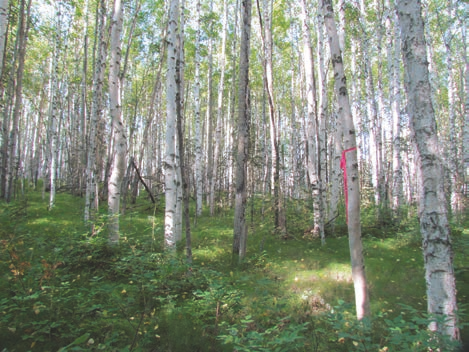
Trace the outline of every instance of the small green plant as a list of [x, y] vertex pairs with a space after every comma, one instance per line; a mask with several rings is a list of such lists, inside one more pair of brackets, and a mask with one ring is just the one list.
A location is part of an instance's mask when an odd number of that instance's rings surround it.
[[339, 300], [339, 305], [335, 307], [326, 317], [326, 321], [337, 335], [337, 342], [346, 346], [349, 351], [353, 350], [358, 351], [405, 351], [414, 352], [437, 351], [457, 351], [460, 346], [459, 342], [450, 338], [450, 337], [428, 329], [429, 323], [434, 320], [440, 325], [444, 324], [444, 317], [434, 317], [419, 311], [407, 305], [401, 304], [400, 307], [401, 312], [396, 317], [390, 317], [390, 312], [382, 312], [375, 317], [371, 318], [365, 318], [359, 321], [354, 318], [352, 306]]
[[289, 316], [279, 319], [277, 323], [269, 328], [263, 329], [257, 326], [253, 317], [249, 315], [236, 324], [223, 323], [224, 332], [217, 337], [223, 344], [233, 346], [237, 351], [250, 352], [256, 351], [265, 352], [298, 351], [303, 350], [306, 338], [303, 334], [307, 329], [308, 323], [299, 324], [291, 321]]

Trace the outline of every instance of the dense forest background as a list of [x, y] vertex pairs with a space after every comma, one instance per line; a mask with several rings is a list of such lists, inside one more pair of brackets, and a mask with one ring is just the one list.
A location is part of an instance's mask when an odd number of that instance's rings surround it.
[[[162, 217], [160, 252], [176, 252], [179, 245], [185, 247], [186, 265], [193, 264], [193, 241], [201, 240], [199, 225], [228, 216], [233, 243], [230, 264], [251, 262], [249, 254], [263, 252], [272, 237], [279, 243], [290, 240], [329, 246], [340, 236], [348, 233], [357, 318], [359, 322], [371, 314], [364, 262], [370, 243], [362, 244], [362, 237], [388, 238], [420, 223], [424, 261], [428, 313], [449, 315], [451, 322], [431, 320], [429, 331], [440, 331], [458, 341], [456, 291], [450, 231], [463, 237], [466, 222], [469, 176], [469, 73], [467, 29], [468, 5], [466, 1], [320, 1], [258, 0], [136, 1], [104, 0], [64, 1], [0, 0], [0, 187], [6, 216], [23, 222], [29, 200], [41, 194], [52, 220], [59, 209], [58, 194], [63, 191], [75, 198], [81, 209], [73, 214], [90, 241], [105, 235], [109, 255], [129, 239], [122, 225], [133, 214]], [[20, 239], [10, 236], [20, 230], [10, 223], [2, 236], [6, 261], [17, 280], [28, 266], [18, 259]], [[254, 220], [265, 226], [270, 237], [257, 237], [254, 250], [248, 234], [255, 229]], [[441, 290], [433, 285], [444, 280], [445, 303], [440, 306]], [[60, 261], [42, 266], [53, 275]], [[176, 276], [191, 269], [173, 263]], [[245, 318], [243, 331], [250, 331], [251, 318]], [[178, 296], [191, 289], [177, 287]], [[135, 337], [130, 350], [138, 345]], [[52, 278], [44, 274], [40, 280]]]
[[[115, 153], [114, 138], [115, 130], [110, 114], [110, 27], [114, 4], [106, 2], [5, 2], [2, 6], [2, 144], [2, 194], [7, 201], [22, 191], [13, 180], [23, 179], [35, 183], [40, 179], [48, 180], [45, 187], [66, 188], [76, 194], [85, 195], [91, 159], [100, 197], [104, 199]], [[394, 2], [343, 2], [336, 4], [337, 22], [358, 142], [362, 199], [378, 206], [382, 220], [389, 209], [396, 213], [400, 207], [416, 203], [418, 190], [413, 148], [409, 129], [398, 23]], [[311, 198], [307, 167], [308, 111], [301, 2], [266, 1], [253, 7], [250, 69], [249, 194], [271, 193], [277, 168], [282, 197]], [[192, 195], [200, 183], [212, 210], [219, 207], [233, 195], [234, 154], [236, 147], [237, 73], [240, 39], [240, 2], [181, 2], [183, 19], [184, 55], [183, 125], [188, 183]], [[164, 193], [164, 165], [166, 122], [166, 38], [169, 10], [166, 2], [125, 1], [122, 5], [121, 59], [119, 72], [122, 118], [127, 142], [125, 178], [133, 195], [137, 192], [137, 168], [154, 196]], [[451, 213], [458, 217], [464, 210], [464, 197], [467, 193], [468, 77], [466, 24], [467, 6], [466, 2], [435, 1], [423, 3], [430, 77], [441, 150], [446, 172], [445, 185]], [[316, 128], [313, 134], [323, 201], [325, 224], [336, 217], [342, 176], [339, 166], [342, 148], [327, 40], [317, 4], [310, 2], [305, 25], [309, 28], [315, 89], [314, 106]], [[263, 19], [263, 31], [270, 29], [270, 44], [261, 30], [259, 14]], [[272, 73], [264, 73], [265, 61], [271, 61]], [[269, 112], [269, 100], [274, 102], [273, 113]], [[269, 93], [265, 76], [271, 76]]]

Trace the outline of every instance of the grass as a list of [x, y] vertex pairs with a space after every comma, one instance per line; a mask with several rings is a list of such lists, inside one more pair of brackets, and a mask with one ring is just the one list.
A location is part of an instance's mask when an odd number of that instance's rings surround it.
[[[355, 322], [353, 308], [354, 297], [347, 237], [340, 219], [334, 233], [329, 233], [325, 247], [317, 239], [303, 239], [303, 232], [308, 228], [310, 212], [308, 205], [297, 201], [288, 205], [289, 240], [283, 240], [274, 235], [270, 212], [261, 213], [261, 202], [252, 204], [248, 214], [249, 227], [248, 254], [245, 262], [237, 267], [231, 266], [232, 212], [229, 208], [210, 218], [206, 212], [193, 225], [193, 264], [190, 268], [185, 262], [182, 248], [175, 257], [162, 252], [163, 226], [162, 199], [155, 209], [142, 197], [121, 219], [122, 244], [116, 249], [107, 248], [105, 209], [99, 214], [96, 223], [97, 234], [90, 238], [88, 229], [83, 222], [83, 199], [62, 193], [58, 195], [56, 205], [51, 211], [47, 211], [48, 201], [41, 198], [41, 193], [29, 190], [21, 200], [0, 206], [0, 265], [3, 274], [0, 278], [0, 351], [234, 351], [321, 351], [384, 350], [388, 346], [407, 346], [409, 351], [425, 350], [425, 338], [418, 335], [425, 330], [425, 281], [416, 219], [405, 220], [400, 226], [376, 227], [366, 215], [363, 231], [367, 276], [374, 320], [368, 328]], [[458, 297], [460, 304], [466, 303], [469, 292], [469, 229], [461, 225], [453, 226]], [[468, 315], [462, 314], [462, 323], [468, 323]], [[400, 334], [390, 334], [391, 329], [400, 329]], [[464, 338], [468, 337], [467, 328], [461, 331]]]

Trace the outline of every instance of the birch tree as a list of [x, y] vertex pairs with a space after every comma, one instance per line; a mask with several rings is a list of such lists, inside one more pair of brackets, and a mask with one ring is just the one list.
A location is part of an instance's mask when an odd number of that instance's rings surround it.
[[165, 246], [171, 250], [175, 250], [177, 239], [182, 236], [176, 232], [180, 227], [175, 225], [181, 220], [176, 218], [177, 212], [178, 188], [179, 184], [178, 175], [179, 155], [177, 141], [178, 91], [178, 77], [177, 66], [180, 55], [179, 40], [178, 36], [179, 28], [179, 0], [171, 0], [169, 10], [169, 17], [167, 41], [167, 90], [166, 95], [167, 99], [166, 130], [166, 145], [164, 165], [165, 175]]
[[429, 78], [429, 73], [420, 0], [397, 0], [397, 6], [402, 38], [402, 55], [404, 63], [405, 77], [405, 85], [408, 99], [407, 108], [410, 119], [410, 125], [417, 152], [417, 166], [420, 170], [419, 211], [419, 218], [425, 267], [425, 276], [427, 291], [427, 308], [429, 313], [445, 317], [446, 321], [440, 327], [435, 320], [428, 327], [433, 331], [438, 331], [455, 339], [459, 339], [459, 333], [456, 314], [457, 310], [456, 292], [453, 262], [453, 257], [444, 188], [444, 176], [434, 111], [431, 98], [432, 94]]
[[84, 217], [85, 223], [93, 220], [94, 214], [98, 207], [98, 193], [97, 189], [98, 185], [97, 180], [98, 175], [97, 162], [97, 154], [98, 150], [97, 146], [98, 124], [102, 118], [103, 110], [103, 96], [104, 76], [106, 64], [107, 43], [105, 35], [106, 21], [106, 5], [105, 0], [100, 0], [97, 4], [97, 16], [96, 21], [97, 25], [96, 32], [96, 58], [94, 62], [93, 75], [93, 94], [91, 106], [91, 112], [88, 131], [88, 141], [86, 173], [86, 183], [85, 204]]
[[241, 43], [239, 60], [238, 115], [238, 132], [237, 155], [235, 165], [236, 170], [235, 179], [236, 184], [235, 199], [234, 228], [233, 253], [233, 260], [237, 259], [240, 261], [244, 259], [246, 253], [247, 229], [245, 215], [247, 196], [247, 166], [249, 143], [249, 66], [250, 46], [251, 24], [251, 16], [252, 0], [242, 0], [242, 14]]
[[[14, 188], [14, 181], [16, 177], [18, 166], [18, 162], [19, 152], [18, 154], [19, 126], [20, 118], [23, 106], [23, 82], [25, 62], [27, 41], [29, 27], [30, 17], [31, 0], [21, 0], [18, 16], [17, 36], [15, 46], [16, 51], [15, 56], [16, 61], [14, 67], [16, 66], [14, 92], [14, 101], [13, 112], [10, 131], [10, 137], [8, 140], [8, 152], [6, 156], [7, 165], [6, 172], [5, 200], [8, 202], [12, 199]], [[3, 143], [7, 143], [4, 139]]]
[[273, 47], [272, 28], [272, 16], [273, 6], [272, 1], [263, 0], [263, 14], [261, 11], [259, 0], [256, 0], [258, 10], [263, 51], [263, 63], [264, 85], [267, 95], [269, 110], [269, 118], [271, 153], [271, 187], [273, 191], [275, 212], [275, 229], [285, 236], [286, 228], [284, 212], [282, 203], [282, 199], [280, 183], [280, 162], [279, 139], [279, 133], [277, 128], [276, 107], [274, 92], [272, 52]]
[[323, 198], [321, 193], [322, 186], [319, 174], [318, 128], [317, 119], [317, 97], [315, 77], [313, 64], [314, 62], [311, 44], [311, 35], [308, 22], [309, 16], [306, 1], [302, 0], [303, 43], [303, 48], [304, 66], [306, 82], [307, 114], [307, 120], [306, 133], [307, 139], [306, 143], [308, 156], [307, 165], [309, 180], [312, 193], [314, 224], [313, 230], [314, 234], [320, 237], [323, 245], [325, 244], [325, 238], [323, 216]]
[[200, 52], [201, 38], [201, 2], [198, 0], [196, 6], [196, 27], [195, 50], [195, 68], [194, 91], [195, 137], [195, 182], [196, 204], [196, 215], [200, 217], [202, 213], [203, 197], [203, 167], [202, 130], [202, 125], [200, 113], [201, 104], [200, 103], [200, 72], [201, 56]]
[[1, 0], [0, 3], [0, 80], [3, 76], [4, 57], [5, 51], [5, 47], [7, 39], [7, 34], [9, 11], [9, 0]]
[[397, 15], [392, 9], [391, 4], [388, 4], [388, 18], [386, 22], [388, 40], [387, 47], [388, 55], [389, 85], [390, 87], [389, 92], [391, 108], [392, 130], [392, 171], [393, 179], [391, 187], [392, 201], [391, 205], [394, 212], [398, 212], [404, 201], [403, 196], [403, 177], [401, 151], [401, 119], [400, 112], [401, 108], [400, 57], [400, 35], [398, 26]]
[[114, 141], [113, 145], [114, 149], [111, 175], [108, 184], [109, 242], [112, 246], [118, 244], [119, 240], [119, 225], [120, 203], [122, 183], [126, 167], [126, 157], [127, 147], [126, 130], [122, 115], [121, 90], [121, 37], [123, 21], [123, 6], [121, 0], [114, 0], [114, 4], [111, 25], [110, 59], [109, 82], [109, 92], [110, 112]]
[[346, 77], [344, 71], [342, 58], [332, 4], [332, 0], [321, 0], [321, 9], [323, 16], [329, 39], [329, 43], [334, 74], [334, 87], [339, 106], [338, 113], [341, 119], [344, 141], [344, 150], [342, 154], [342, 160], [344, 172], [344, 184], [346, 211], [346, 216], [348, 220], [349, 245], [351, 257], [352, 277], [354, 284], [356, 309], [357, 319], [361, 319], [370, 314], [369, 300], [366, 277], [361, 236], [360, 213], [360, 199], [357, 148], [355, 131], [346, 83]]
[[462, 185], [463, 179], [459, 159], [458, 147], [460, 144], [456, 142], [457, 137], [457, 101], [458, 89], [456, 80], [456, 71], [453, 56], [453, 50], [454, 27], [456, 23], [456, 15], [455, 6], [452, 0], [448, 0], [447, 13], [448, 22], [446, 30], [442, 34], [446, 54], [445, 58], [447, 71], [448, 103], [449, 131], [449, 140], [448, 167], [450, 171], [451, 199], [451, 210], [454, 215], [462, 215], [463, 203]]
[[54, 35], [53, 52], [51, 74], [50, 95], [51, 99], [48, 135], [50, 143], [49, 148], [49, 180], [50, 184], [49, 203], [49, 211], [53, 208], [55, 203], [56, 189], [57, 162], [58, 154], [58, 121], [60, 97], [59, 84], [59, 60], [61, 53], [61, 47], [62, 11], [62, 3], [59, 1], [55, 4], [56, 8], [56, 19], [57, 21]]
[[464, 94], [465, 98], [464, 103], [464, 113], [463, 144], [463, 152], [464, 172], [466, 179], [467, 184], [469, 181], [468, 176], [469, 178], [469, 61], [467, 53], [468, 49], [467, 44], [467, 30], [465, 25], [461, 26], [462, 30], [463, 43], [464, 47], [463, 49], [464, 67], [463, 71], [464, 75]]
[[213, 217], [215, 208], [215, 188], [216, 180], [218, 180], [218, 169], [220, 156], [220, 152], [222, 148], [222, 137], [223, 119], [222, 121], [223, 109], [224, 83], [225, 77], [226, 48], [227, 34], [227, 16], [228, 18], [227, 0], [223, 0], [223, 14], [222, 37], [221, 51], [219, 56], [220, 70], [220, 75], [218, 87], [217, 110], [215, 133], [215, 142], [213, 160], [213, 176], [215, 180], [214, 182], [210, 182], [210, 202], [209, 200], [210, 208], [210, 213]]

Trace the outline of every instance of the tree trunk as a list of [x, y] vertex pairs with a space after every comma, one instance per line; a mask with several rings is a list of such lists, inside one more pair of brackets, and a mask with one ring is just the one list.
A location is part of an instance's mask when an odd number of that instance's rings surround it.
[[98, 136], [98, 124], [102, 118], [103, 110], [103, 95], [104, 75], [106, 63], [106, 56], [107, 46], [105, 34], [106, 22], [106, 5], [104, 0], [100, 0], [97, 6], [96, 50], [96, 59], [94, 63], [93, 84], [93, 94], [90, 118], [88, 132], [88, 146], [87, 155], [86, 178], [85, 208], [84, 213], [84, 218], [85, 222], [93, 221], [98, 207], [97, 179], [98, 175], [97, 161], [98, 145], [97, 134]]
[[251, 14], [252, 0], [242, 0], [242, 16], [241, 41], [239, 69], [239, 87], [238, 94], [239, 98], [238, 103], [238, 136], [236, 166], [236, 180], [234, 226], [233, 257], [233, 263], [237, 259], [241, 262], [244, 258], [246, 253], [247, 229], [245, 215], [247, 195], [247, 166], [249, 143], [249, 121], [250, 117], [249, 108], [249, 67], [250, 45], [251, 21]]
[[114, 0], [114, 7], [111, 25], [110, 63], [109, 78], [109, 86], [110, 112], [112, 123], [114, 142], [113, 144], [114, 148], [111, 174], [108, 184], [109, 244], [116, 245], [119, 243], [119, 227], [120, 205], [122, 182], [126, 167], [126, 157], [127, 147], [126, 130], [122, 115], [121, 90], [121, 36], [123, 21], [123, 8], [121, 0]]
[[[448, 111], [449, 119], [448, 123], [449, 131], [449, 142], [448, 165], [450, 172], [450, 176], [451, 198], [450, 202], [451, 206], [451, 213], [457, 217], [462, 214], [463, 204], [463, 196], [462, 192], [463, 178], [462, 173], [464, 172], [459, 161], [460, 157], [458, 149], [461, 144], [457, 142], [457, 122], [456, 124], [458, 89], [456, 79], [457, 74], [453, 63], [452, 42], [453, 35], [452, 32], [454, 30], [453, 25], [449, 24], [446, 32], [442, 34], [446, 55], [447, 82], [448, 92]], [[447, 15], [451, 22], [457, 17], [455, 11], [452, 1], [448, 1]]]
[[198, 0], [196, 5], [197, 17], [195, 51], [195, 80], [194, 84], [195, 124], [195, 183], [196, 205], [196, 216], [202, 216], [203, 196], [203, 157], [202, 134], [202, 125], [200, 113], [200, 70], [201, 56], [200, 52], [201, 32], [201, 2]]
[[306, 83], [307, 113], [307, 124], [306, 129], [307, 141], [306, 141], [308, 157], [307, 166], [312, 195], [314, 218], [313, 233], [321, 238], [322, 246], [325, 242], [323, 207], [322, 202], [323, 198], [321, 193], [322, 187], [319, 170], [318, 145], [317, 102], [316, 85], [313, 65], [314, 61], [311, 44], [311, 36], [308, 22], [309, 16], [306, 1], [302, 0], [303, 43], [303, 48], [304, 64]]
[[227, 0], [223, 0], [223, 9], [224, 13], [223, 17], [222, 44], [220, 56], [220, 76], [218, 88], [217, 113], [215, 132], [215, 145], [213, 159], [213, 175], [214, 181], [210, 183], [210, 215], [213, 216], [215, 209], [215, 185], [218, 179], [218, 169], [220, 156], [220, 152], [222, 145], [222, 134], [223, 122], [222, 118], [223, 110], [224, 81], [225, 73], [226, 52], [227, 20], [228, 15], [227, 6]]
[[[392, 201], [391, 205], [394, 212], [399, 217], [399, 208], [404, 204], [403, 185], [403, 176], [401, 152], [401, 100], [400, 89], [401, 85], [400, 80], [400, 46], [401, 44], [397, 18], [397, 14], [389, 8], [389, 17], [387, 22], [388, 28], [388, 58], [390, 90], [391, 115], [393, 124], [392, 137], [392, 171], [393, 179], [391, 187]], [[394, 48], [392, 45], [394, 42]]]
[[9, 16], [9, 0], [0, 0], [0, 82], [2, 82], [4, 63], [5, 48], [7, 41], [7, 32]]
[[50, 115], [48, 135], [50, 143], [49, 146], [49, 179], [50, 183], [49, 202], [49, 211], [53, 208], [55, 203], [56, 189], [57, 161], [58, 155], [58, 122], [60, 93], [59, 90], [59, 60], [61, 53], [61, 39], [62, 13], [61, 2], [56, 2], [56, 16], [57, 24], [56, 22], [54, 49], [52, 61], [50, 91], [51, 89], [51, 100]]
[[263, 47], [263, 62], [264, 84], [267, 94], [269, 110], [271, 153], [271, 187], [273, 191], [274, 198], [275, 218], [275, 229], [282, 235], [286, 236], [286, 228], [284, 212], [281, 199], [280, 174], [279, 134], [277, 129], [276, 120], [276, 107], [274, 94], [273, 79], [272, 46], [273, 48], [272, 31], [272, 16], [273, 6], [271, 1], [263, 0], [263, 15], [261, 12], [259, 0], [257, 0], [257, 4], [260, 24], [261, 28], [261, 36]]
[[345, 163], [344, 167], [346, 186], [344, 186], [346, 197], [346, 215], [348, 219], [349, 244], [351, 255], [352, 276], [354, 284], [357, 319], [361, 319], [370, 314], [369, 298], [368, 294], [361, 236], [360, 217], [360, 201], [359, 180], [356, 139], [355, 135], [355, 131], [346, 84], [346, 78], [343, 65], [342, 54], [340, 49], [332, 4], [331, 0], [322, 0], [321, 4], [326, 28], [328, 33], [331, 56], [335, 79], [335, 90], [339, 106], [339, 114], [343, 123], [344, 149], [342, 159]]
[[429, 73], [424, 34], [424, 26], [421, 14], [421, 4], [419, 0], [398, 0], [398, 12], [402, 37], [402, 53], [406, 78], [405, 83], [408, 100], [407, 108], [410, 119], [410, 126], [417, 149], [417, 165], [420, 170], [420, 190], [419, 217], [425, 268], [425, 276], [427, 287], [428, 313], [446, 317], [446, 323], [439, 327], [434, 320], [430, 325], [430, 330], [442, 332], [454, 339], [459, 339], [459, 333], [456, 314], [457, 308], [453, 258], [444, 190], [444, 179], [443, 168], [440, 154], [435, 115], [431, 99], [432, 95], [429, 78]]
[[[213, 102], [213, 40], [211, 35], [208, 36], [207, 53], [208, 66], [207, 79], [207, 96], [206, 119], [206, 149], [206, 197], [206, 201], [210, 209], [212, 209], [210, 190], [214, 181], [213, 168], [213, 106], [212, 108]], [[213, 9], [213, 0], [209, 0], [209, 12], [212, 13]], [[212, 20], [209, 20], [209, 31], [211, 31], [213, 27]]]
[[167, 101], [166, 134], [166, 146], [164, 166], [165, 172], [165, 245], [168, 250], [175, 250], [177, 239], [182, 236], [177, 233], [176, 225], [179, 220], [176, 218], [177, 212], [177, 200], [179, 183], [178, 176], [179, 155], [177, 141], [177, 133], [176, 129], [178, 112], [178, 81], [177, 62], [180, 56], [179, 50], [180, 50], [178, 37], [179, 13], [179, 0], [171, 0], [170, 5], [167, 45]]
[[23, 106], [22, 94], [24, 69], [26, 53], [27, 38], [29, 27], [31, 0], [21, 0], [18, 21], [18, 28], [16, 48], [17, 52], [17, 61], [15, 93], [12, 124], [11, 129], [8, 150], [7, 160], [6, 189], [5, 199], [8, 203], [12, 199], [14, 188], [14, 182], [16, 178], [19, 161], [18, 144], [19, 146], [19, 122]]
[[[181, 104], [177, 104], [179, 109], [177, 119], [177, 134], [179, 150], [180, 166], [180, 180], [182, 185], [183, 211], [186, 241], [186, 256], [188, 264], [192, 263], [192, 242], [190, 222], [189, 205], [189, 191], [186, 173], [185, 158], [183, 124], [182, 126], [183, 119], [183, 115], [181, 109]], [[183, 85], [183, 78], [180, 74], [183, 72], [179, 66], [182, 62], [178, 62], [177, 66], [178, 78], [178, 84]], [[179, 96], [176, 100], [180, 101], [181, 97]], [[178, 90], [178, 95], [181, 93], [181, 89]]]
[[463, 160], [464, 164], [465, 186], [465, 193], [466, 199], [469, 195], [469, 135], [469, 60], [467, 54], [467, 28], [463, 25], [461, 25], [464, 47], [463, 51], [464, 63], [464, 97], [465, 95], [464, 104], [464, 114], [463, 143]]

